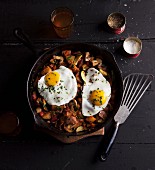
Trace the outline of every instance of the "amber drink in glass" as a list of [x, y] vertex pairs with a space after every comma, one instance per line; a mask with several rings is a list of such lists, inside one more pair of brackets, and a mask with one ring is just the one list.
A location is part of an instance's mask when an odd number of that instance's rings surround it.
[[72, 32], [74, 19], [74, 15], [72, 11], [68, 8], [58, 8], [54, 10], [51, 15], [51, 21], [56, 32], [58, 36], [62, 38], [66, 38], [70, 36]]

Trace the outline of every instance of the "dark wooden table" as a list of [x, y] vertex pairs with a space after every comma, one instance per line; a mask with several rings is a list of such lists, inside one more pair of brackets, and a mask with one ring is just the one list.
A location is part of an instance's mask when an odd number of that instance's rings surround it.
[[[111, 51], [114, 55], [122, 72], [123, 76], [136, 72], [144, 73], [155, 74], [155, 0], [129, 0], [80, 0], [76, 1], [66, 0], [19, 0], [11, 1], [7, 0], [5, 1], [0, 1], [0, 67], [1, 79], [0, 84], [1, 108], [1, 112], [8, 111], [14, 111], [19, 117], [22, 124], [22, 129], [20, 134], [15, 137], [0, 137], [0, 169], [27, 170], [27, 169], [54, 170], [64, 169], [75, 170], [84, 169], [97, 170], [101, 169], [116, 170], [155, 170], [155, 80], [146, 92], [124, 125], [120, 127], [119, 132], [108, 159], [105, 163], [100, 162], [95, 160], [99, 144], [102, 140], [102, 136], [87, 138], [72, 144], [63, 144], [50, 136], [33, 130], [33, 117], [28, 105], [26, 95], [26, 82], [29, 71], [35, 60], [32, 53], [21, 43], [13, 36], [13, 28], [20, 27], [27, 33], [37, 49], [41, 50], [45, 48], [70, 42], [86, 42]], [[74, 31], [71, 37], [67, 39], [59, 39], [53, 31], [50, 21], [50, 15], [52, 10], [60, 6], [66, 6], [73, 10], [75, 17], [75, 24]], [[121, 39], [129, 36], [137, 36], [142, 40], [143, 46], [142, 52], [138, 58], [134, 59], [126, 58], [117, 51], [122, 45]], [[109, 14], [116, 11], [121, 12], [126, 16], [127, 22], [125, 32], [119, 35], [112, 34], [106, 31], [104, 27], [104, 22]]]

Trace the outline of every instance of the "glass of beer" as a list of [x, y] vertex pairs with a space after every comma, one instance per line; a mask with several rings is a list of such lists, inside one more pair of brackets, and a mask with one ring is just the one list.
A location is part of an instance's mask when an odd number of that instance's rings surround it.
[[61, 8], [57, 8], [52, 12], [51, 17], [51, 21], [53, 25], [54, 29], [58, 36], [62, 38], [66, 38], [70, 36], [72, 32], [74, 20], [74, 15], [72, 11], [68, 8], [64, 7], [59, 7]]

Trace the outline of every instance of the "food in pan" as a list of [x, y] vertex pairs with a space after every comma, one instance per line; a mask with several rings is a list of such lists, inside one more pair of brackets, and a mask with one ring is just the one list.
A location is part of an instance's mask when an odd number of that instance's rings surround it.
[[111, 87], [109, 83], [104, 77], [97, 69], [93, 68], [89, 68], [86, 73], [86, 79], [84, 87], [83, 85], [82, 100], [82, 114], [85, 116], [92, 116], [96, 114], [100, 111], [104, 109], [107, 105], [110, 99], [111, 95]]
[[67, 68], [64, 66], [60, 66], [59, 69], [57, 69], [46, 74], [47, 75], [42, 76], [38, 82], [38, 91], [40, 94], [46, 101], [49, 105], [53, 105], [60, 106], [64, 104], [68, 103], [73, 99], [75, 98], [77, 91], [77, 82], [75, 77], [71, 70]]
[[112, 113], [115, 96], [116, 91], [112, 83], [113, 81], [113, 72], [105, 65], [104, 60], [102, 61], [100, 56], [94, 56], [89, 52], [73, 51], [69, 50], [65, 50], [59, 54], [51, 56], [51, 58], [47, 64], [43, 66], [37, 76], [34, 80], [32, 89], [32, 97], [36, 110], [36, 114], [39, 114], [49, 125], [54, 127], [62, 131], [72, 132], [89, 131], [101, 124], [105, 121], [108, 115]]

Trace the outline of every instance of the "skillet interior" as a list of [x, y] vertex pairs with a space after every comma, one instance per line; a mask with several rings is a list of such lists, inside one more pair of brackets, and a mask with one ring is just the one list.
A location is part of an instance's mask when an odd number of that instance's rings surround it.
[[[123, 90], [123, 83], [121, 73], [117, 64], [112, 54], [106, 50], [96, 47], [97, 46], [81, 43], [74, 43], [72, 44], [67, 44], [63, 45], [50, 49], [38, 58], [31, 70], [28, 78], [27, 87], [27, 95], [29, 104], [34, 116], [35, 122], [38, 125], [42, 127], [46, 128], [51, 131], [58, 134], [70, 136], [72, 135], [75, 136], [79, 135], [83, 135], [94, 132], [105, 126], [110, 122], [114, 119], [113, 118], [117, 111], [121, 103], [122, 96]], [[113, 83], [114, 83], [117, 90], [116, 92], [115, 101], [113, 112], [109, 115], [105, 122], [97, 126], [93, 129], [89, 131], [85, 131], [77, 133], [76, 132], [72, 133], [61, 131], [57, 129], [54, 127], [50, 126], [36, 113], [34, 104], [33, 103], [32, 98], [32, 94], [33, 82], [38, 74], [46, 63], [51, 59], [54, 54], [59, 54], [64, 50], [69, 50], [80, 51], [84, 52], [89, 51], [92, 55], [96, 56], [100, 56], [100, 57], [107, 66], [112, 70], [114, 77]]]

